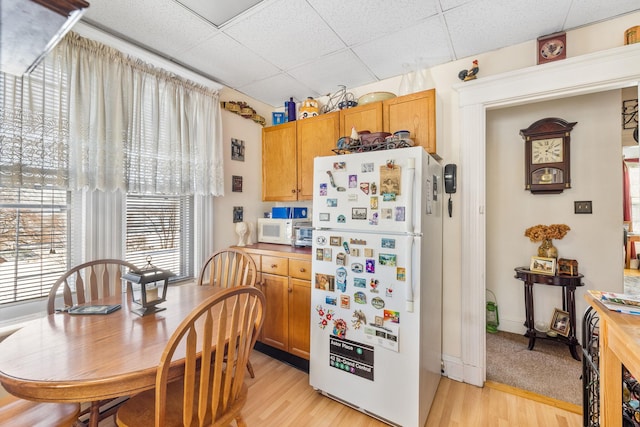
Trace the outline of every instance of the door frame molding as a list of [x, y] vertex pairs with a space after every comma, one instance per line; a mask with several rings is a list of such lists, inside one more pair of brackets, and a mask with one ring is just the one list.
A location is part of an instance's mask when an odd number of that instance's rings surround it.
[[453, 88], [458, 93], [460, 145], [461, 233], [461, 270], [461, 345], [464, 382], [482, 387], [486, 378], [485, 296], [486, 280], [486, 110], [605, 91], [640, 85], [640, 43], [615, 48], [479, 79], [472, 82], [456, 84]]

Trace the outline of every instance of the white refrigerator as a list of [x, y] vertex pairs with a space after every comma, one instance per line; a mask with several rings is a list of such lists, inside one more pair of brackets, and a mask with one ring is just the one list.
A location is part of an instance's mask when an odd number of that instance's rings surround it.
[[441, 375], [442, 277], [442, 166], [421, 147], [408, 148], [315, 158], [314, 166], [312, 280], [311, 307], [310, 385], [322, 393], [390, 424], [408, 427], [421, 427], [425, 424]]

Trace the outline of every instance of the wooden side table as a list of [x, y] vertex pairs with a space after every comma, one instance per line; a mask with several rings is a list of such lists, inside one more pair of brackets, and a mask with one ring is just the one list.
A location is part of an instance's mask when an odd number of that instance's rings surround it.
[[[574, 276], [564, 275], [550, 275], [534, 272], [525, 267], [515, 268], [516, 274], [515, 278], [524, 282], [524, 292], [526, 316], [525, 325], [527, 329], [525, 336], [529, 338], [528, 350], [534, 349], [536, 339], [546, 339], [563, 342], [568, 345], [572, 356], [575, 360], [581, 360], [576, 347], [579, 343], [575, 336], [576, 332], [575, 297], [575, 291], [576, 287], [584, 285], [581, 280], [584, 276], [580, 274]], [[563, 310], [569, 312], [570, 322], [570, 329], [567, 337], [559, 335], [555, 337], [549, 337], [546, 333], [536, 331], [534, 324], [533, 286], [535, 283], [554, 286], [560, 286], [563, 288], [562, 299], [562, 304]]]

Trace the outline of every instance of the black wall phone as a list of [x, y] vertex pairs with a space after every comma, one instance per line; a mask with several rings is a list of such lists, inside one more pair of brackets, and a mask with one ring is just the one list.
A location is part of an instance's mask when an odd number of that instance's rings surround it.
[[446, 164], [444, 170], [445, 193], [449, 194], [448, 209], [449, 217], [452, 217], [452, 203], [451, 194], [456, 192], [456, 180], [457, 168], [456, 164]]

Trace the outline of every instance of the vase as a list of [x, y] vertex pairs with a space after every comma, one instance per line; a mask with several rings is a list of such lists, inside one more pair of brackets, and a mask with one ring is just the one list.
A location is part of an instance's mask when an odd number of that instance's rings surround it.
[[553, 258], [557, 258], [558, 254], [557, 249], [553, 244], [552, 239], [544, 239], [538, 249], [538, 256], [542, 257]]

